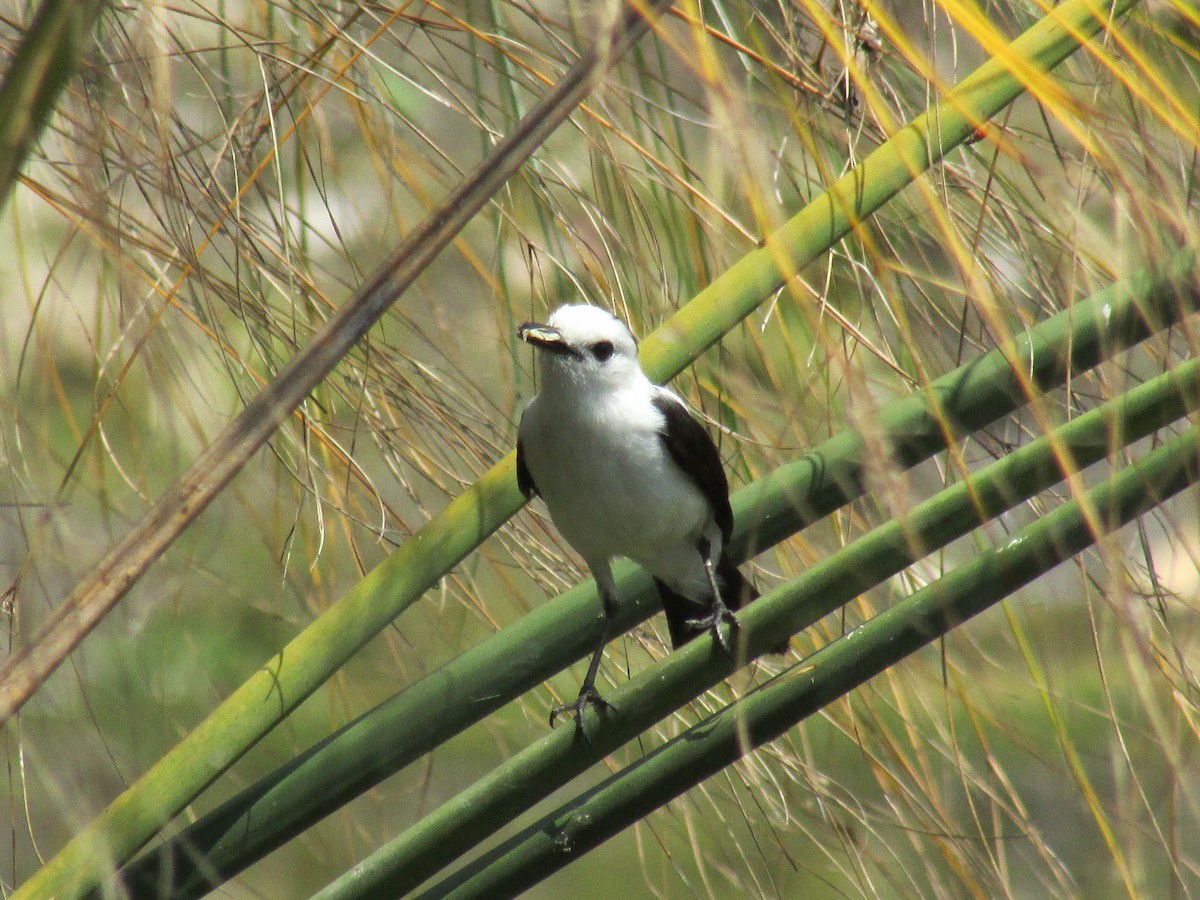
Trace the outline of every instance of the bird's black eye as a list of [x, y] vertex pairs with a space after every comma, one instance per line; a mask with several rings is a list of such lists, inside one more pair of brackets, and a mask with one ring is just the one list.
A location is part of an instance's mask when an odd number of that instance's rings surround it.
[[610, 358], [614, 351], [614, 346], [611, 341], [601, 340], [592, 345], [591, 350], [593, 356], [599, 361], [603, 362]]

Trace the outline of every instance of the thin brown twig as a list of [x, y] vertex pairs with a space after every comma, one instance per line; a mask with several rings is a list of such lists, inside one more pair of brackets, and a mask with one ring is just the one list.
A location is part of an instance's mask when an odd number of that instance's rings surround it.
[[668, 0], [649, 0], [626, 5], [607, 38], [593, 45], [495, 148], [474, 172], [437, 206], [314, 337], [162, 496], [140, 521], [74, 589], [28, 644], [8, 659], [0, 673], [0, 724], [12, 716], [237, 473], [251, 457], [444, 248], [591, 91], [595, 84], [649, 28], [649, 19], [670, 4]]

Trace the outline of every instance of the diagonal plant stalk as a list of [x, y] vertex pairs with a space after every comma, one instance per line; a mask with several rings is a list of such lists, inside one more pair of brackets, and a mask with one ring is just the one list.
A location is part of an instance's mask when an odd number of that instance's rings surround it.
[[20, 169], [39, 137], [65, 84], [72, 78], [90, 42], [90, 35], [106, 3], [101, 0], [44, 0], [38, 9], [16, 52], [0, 86], [0, 193], [0, 209], [4, 206], [16, 183]]
[[656, 381], [668, 381], [790, 279], [818, 257], [816, 253], [797, 252], [797, 248], [829, 248], [852, 232], [854, 228], [957, 146], [972, 138], [980, 127], [1027, 90], [1027, 80], [1040, 79], [1136, 4], [1136, 0], [1072, 0], [1049, 9], [1047, 15], [956, 85], [944, 98], [904, 127], [765, 240], [762, 246], [731, 267], [643, 342], [642, 355], [647, 374]]
[[[755, 603], [757, 625], [742, 624], [746, 662], [769, 650], [783, 634], [797, 632], [933, 552], [1066, 477], [1059, 465], [1064, 453], [1078, 472], [1200, 407], [1200, 360], [1193, 360], [1059, 427], [1054, 435], [1039, 438], [915, 507], [903, 521], [892, 520], [843, 548]], [[733, 661], [703, 645], [693, 643], [617, 688], [610, 696], [614, 709], [597, 722], [588, 746], [581, 746], [570, 731], [556, 731], [512, 757], [356, 866], [320, 894], [321, 898], [399, 897], [416, 887], [550, 794], [666, 716], [728, 676], [736, 668]]]
[[[588, 651], [599, 637], [599, 616], [581, 615], [580, 609], [598, 611], [594, 586], [589, 581], [541, 607], [387, 701], [216, 809], [127, 868], [121, 877], [138, 892], [157, 889], [170, 872], [174, 896], [186, 897], [215, 886], [351, 799], [535, 685]], [[1161, 269], [1129, 277], [1033, 328], [1007, 353], [997, 349], [934, 383], [931, 397], [916, 394], [882, 408], [880, 423], [900, 463], [911, 466], [944, 448], [945, 433], [971, 433], [1020, 406], [1024, 396], [1018, 370], [1046, 390], [1140, 340], [1200, 304], [1195, 288], [1195, 253], [1186, 250], [1165, 261]], [[864, 448], [859, 436], [845, 432], [733, 497], [738, 525], [731, 545], [738, 561], [782, 539], [860, 495]], [[658, 611], [656, 595], [645, 573], [629, 564], [619, 568], [621, 597], [619, 627], [628, 629]], [[421, 841], [432, 855], [420, 862], [424, 872], [468, 833], [430, 828]], [[574, 761], [589, 765], [629, 729], [610, 721], [592, 748], [573, 747]], [[696, 685], [686, 701], [726, 673], [700, 674], [688, 669], [682, 683]], [[453, 804], [490, 803], [499, 796], [473, 788]], [[1162, 379], [1178, 395], [1195, 375], [1192, 369]], [[553, 745], [555, 755], [571, 744], [560, 736]], [[404, 850], [408, 860], [420, 855], [413, 844]], [[1074, 438], [1060, 447], [1069, 451], [1079, 440]], [[845, 584], [830, 591], [842, 598]], [[1141, 431], [1156, 424], [1145, 418]], [[539, 756], [545, 764], [560, 757]]]
[[670, 0], [650, 0], [624, 7], [608, 36], [591, 46], [470, 175], [436, 207], [313, 338], [240, 413], [55, 610], [31, 639], [0, 667], [0, 725], [15, 713], [167, 548], [227, 484], [359, 340], [572, 111], [650, 25], [646, 18], [669, 4]]
[[[424, 897], [485, 898], [515, 896], [761, 745], [780, 736], [797, 723], [938, 638], [1200, 479], [1200, 428], [1193, 426], [1124, 468], [1077, 500], [1068, 501], [1015, 535], [1001, 547], [988, 550], [840, 638], [610, 778], [567, 803], [419, 896]], [[771, 615], [767, 604], [754, 603], [737, 616], [743, 628], [756, 634]], [[770, 595], [773, 604], [801, 600], [792, 584]], [[326, 897], [361, 896], [349, 890], [326, 893]], [[1137, 893], [1126, 879], [1131, 896]]]
[[[25, 884], [18, 896], [71, 896], [95, 887], [115, 861], [124, 861], [367, 642], [471, 551], [521, 505], [510, 454], [430, 521], [236, 691]], [[946, 97], [887, 142], [766, 241], [766, 249], [754, 251], [706, 288], [695, 300], [642, 343], [646, 371], [662, 381], [677, 372], [804, 267], [950, 150], [970, 138], [978, 127], [1022, 93], [1024, 81], [1003, 62], [989, 60]], [[1010, 49], [1035, 70], [1049, 71], [1134, 2], [1128, 0], [1103, 8], [1092, 0], [1070, 0], [1014, 41]]]

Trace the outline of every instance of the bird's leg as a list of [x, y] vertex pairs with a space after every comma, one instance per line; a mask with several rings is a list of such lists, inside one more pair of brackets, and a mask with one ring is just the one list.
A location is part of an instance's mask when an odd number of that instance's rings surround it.
[[615, 585], [610, 575], [605, 576], [601, 573], [597, 573], [596, 581], [604, 612], [604, 619], [601, 638], [592, 658], [586, 675], [577, 698], [574, 702], [559, 705], [552, 708], [549, 717], [549, 723], [552, 728], [560, 715], [569, 712], [574, 712], [577, 731], [583, 736], [582, 715], [587, 706], [595, 706], [602, 713], [616, 708], [604, 700], [595, 687], [595, 683], [604, 649], [610, 639], [616, 615]]
[[716, 640], [725, 651], [732, 654], [732, 648], [729, 640], [720, 629], [721, 622], [729, 623], [731, 633], [736, 632], [738, 625], [736, 618], [723, 601], [716, 577], [714, 563], [711, 557], [711, 545], [707, 538], [701, 537], [697, 544], [713, 594], [713, 598], [710, 615], [688, 621], [688, 625], [697, 630], [711, 630]]

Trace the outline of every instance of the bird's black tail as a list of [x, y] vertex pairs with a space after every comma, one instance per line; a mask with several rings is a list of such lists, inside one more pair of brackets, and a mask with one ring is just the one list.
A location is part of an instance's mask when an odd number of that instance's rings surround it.
[[[702, 633], [689, 623], [693, 620], [703, 617], [710, 611], [711, 606], [704, 606], [677, 593], [660, 580], [655, 579], [666, 617], [673, 648], [678, 649]], [[760, 596], [756, 588], [740, 571], [728, 556], [722, 555], [715, 568], [717, 583], [726, 606], [731, 610], [739, 610]], [[780, 646], [771, 649], [772, 653], [788, 653], [788, 645], [785, 640]]]

